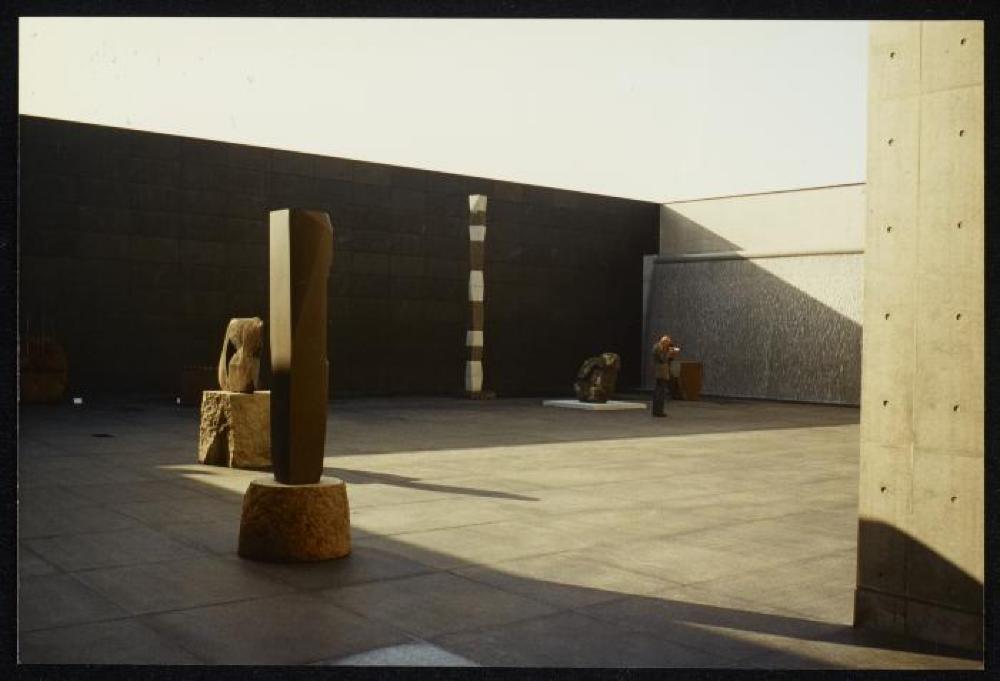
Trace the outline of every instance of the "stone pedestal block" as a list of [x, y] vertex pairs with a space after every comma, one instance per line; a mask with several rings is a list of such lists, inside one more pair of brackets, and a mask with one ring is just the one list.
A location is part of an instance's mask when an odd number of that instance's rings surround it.
[[703, 365], [701, 361], [681, 360], [675, 360], [671, 365], [671, 377], [669, 381], [671, 396], [674, 400], [699, 401], [703, 382]]
[[198, 459], [201, 463], [238, 468], [261, 469], [271, 467], [270, 424], [270, 391], [246, 393], [212, 390], [205, 390], [202, 396]]
[[239, 537], [238, 554], [243, 558], [272, 562], [304, 562], [328, 560], [349, 555], [351, 548], [349, 508], [345, 483], [337, 478], [322, 477], [317, 484], [285, 485], [269, 477], [253, 480], [244, 496]]

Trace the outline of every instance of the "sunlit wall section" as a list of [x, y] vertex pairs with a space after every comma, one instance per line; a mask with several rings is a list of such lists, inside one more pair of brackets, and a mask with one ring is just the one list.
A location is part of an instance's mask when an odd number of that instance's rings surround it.
[[979, 22], [896, 22], [873, 24], [870, 49], [869, 202], [866, 237], [864, 339], [859, 506], [858, 576], [855, 611], [855, 624], [965, 647], [983, 647], [984, 512], [983, 499], [984, 430], [984, 229], [983, 24]]
[[659, 336], [669, 332], [683, 349], [682, 358], [703, 362], [704, 393], [711, 395], [852, 404], [859, 402], [865, 185], [849, 185], [671, 203], [661, 206], [659, 255], [647, 259], [644, 373], [647, 385], [653, 380], [648, 350]]

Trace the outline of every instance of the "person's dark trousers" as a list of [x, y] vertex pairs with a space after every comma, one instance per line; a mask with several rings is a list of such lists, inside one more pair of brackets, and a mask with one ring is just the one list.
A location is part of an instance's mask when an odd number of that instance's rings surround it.
[[652, 409], [652, 416], [656, 416], [660, 417], [665, 416], [665, 403], [669, 398], [668, 383], [668, 379], [657, 379], [655, 385], [653, 396]]

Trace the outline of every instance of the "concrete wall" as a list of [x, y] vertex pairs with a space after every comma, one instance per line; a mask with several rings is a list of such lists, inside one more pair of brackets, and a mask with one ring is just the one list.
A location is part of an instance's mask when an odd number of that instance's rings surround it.
[[503, 394], [569, 394], [575, 372], [586, 357], [608, 350], [623, 356], [622, 388], [635, 387], [639, 382], [642, 254], [656, 249], [657, 204], [377, 164], [23, 116], [20, 121], [20, 324], [53, 333], [67, 348], [74, 393], [138, 392], [176, 394], [181, 367], [216, 363], [227, 320], [234, 316], [267, 316], [267, 216], [270, 209], [294, 206], [328, 210], [335, 228], [335, 253], [329, 292], [331, 394], [458, 393], [462, 390], [468, 317], [468, 193], [487, 194], [485, 387]]
[[856, 624], [972, 648], [982, 648], [984, 553], [983, 457], [984, 453], [984, 225], [983, 24], [979, 22], [882, 22], [873, 24], [870, 43], [869, 204], [866, 236], [864, 341]]
[[[668, 331], [682, 348], [682, 356], [704, 362], [704, 392], [712, 395], [858, 404], [860, 391], [863, 230], [865, 209], [865, 185], [842, 186], [666, 204], [660, 208], [660, 251], [648, 276], [643, 351]], [[644, 380], [647, 387], [653, 382], [648, 352], [644, 352]]]

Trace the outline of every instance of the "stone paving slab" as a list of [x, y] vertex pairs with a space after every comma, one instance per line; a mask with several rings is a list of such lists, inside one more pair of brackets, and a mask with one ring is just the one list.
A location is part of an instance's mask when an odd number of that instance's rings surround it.
[[600, 413], [544, 408], [534, 399], [479, 402], [445, 398], [335, 400], [329, 405], [325, 473], [346, 480], [352, 511], [353, 555], [341, 561], [304, 566], [244, 562], [235, 555], [242, 495], [257, 473], [197, 465], [198, 409], [153, 400], [22, 409], [18, 459], [20, 614], [19, 643], [22, 662], [165, 664], [295, 664], [622, 667], [976, 668], [982, 663], [959, 653], [855, 631], [849, 626], [854, 585], [858, 457], [858, 409], [746, 401], [672, 402], [670, 419], [654, 419], [641, 410]]
[[631, 402], [615, 400], [610, 400], [602, 403], [584, 402], [574, 399], [560, 399], [556, 400], [543, 400], [542, 405], [550, 407], [577, 409], [588, 411], [642, 410], [648, 408], [648, 404], [641, 402]]

